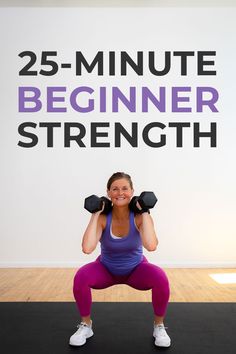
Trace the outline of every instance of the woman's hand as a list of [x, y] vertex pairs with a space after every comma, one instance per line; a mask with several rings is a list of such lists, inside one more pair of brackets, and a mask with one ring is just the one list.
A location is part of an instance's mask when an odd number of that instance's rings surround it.
[[140, 210], [140, 214], [146, 213], [150, 214], [150, 213], [149, 209], [143, 209], [137, 200], [136, 205], [136, 207]]
[[141, 212], [142, 208], [137, 200], [136, 205], [136, 206]]

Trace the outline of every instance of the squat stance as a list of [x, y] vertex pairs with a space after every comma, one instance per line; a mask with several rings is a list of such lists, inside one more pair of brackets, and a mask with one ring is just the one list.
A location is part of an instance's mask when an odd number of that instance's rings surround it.
[[154, 324], [153, 335], [155, 338], [155, 345], [163, 347], [169, 347], [171, 342], [163, 323], [169, 299], [169, 284], [165, 273], [161, 268], [153, 264], [149, 263], [143, 254], [143, 247], [149, 251], [155, 251], [158, 243], [153, 222], [145, 203], [141, 198], [133, 199], [133, 184], [129, 175], [122, 172], [117, 172], [112, 175], [108, 181], [107, 186], [107, 193], [112, 206], [107, 208], [105, 213], [105, 201], [103, 201], [101, 209], [93, 213], [83, 236], [82, 246], [83, 252], [88, 254], [94, 251], [99, 241], [101, 244], [101, 254], [96, 260], [80, 268], [75, 276], [73, 292], [81, 317], [81, 321], [76, 332], [70, 338], [69, 345], [80, 346], [85, 344], [87, 338], [93, 336], [92, 321], [90, 316], [92, 302], [91, 289], [103, 289], [116, 284], [126, 284], [138, 290], [145, 290], [152, 289], [152, 301], [154, 313]]

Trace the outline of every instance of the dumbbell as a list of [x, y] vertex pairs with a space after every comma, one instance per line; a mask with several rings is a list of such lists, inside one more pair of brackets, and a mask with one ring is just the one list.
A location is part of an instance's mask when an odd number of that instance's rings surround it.
[[[157, 201], [157, 199], [154, 193], [152, 192], [145, 191], [140, 194], [140, 196], [134, 196], [131, 200], [129, 204], [129, 209], [135, 213], [141, 214], [145, 212], [154, 207]], [[104, 208], [102, 214], [107, 214], [111, 211], [112, 207], [112, 205], [111, 201], [107, 198], [103, 196], [104, 197], [99, 197], [96, 195], [92, 195], [86, 198], [85, 199], [84, 204], [84, 208], [91, 213], [94, 213], [102, 209], [103, 205], [103, 201], [105, 203]], [[136, 203], [138, 202], [142, 209], [141, 210], [137, 207]]]
[[103, 205], [103, 201], [105, 203], [104, 208], [104, 209], [102, 212], [102, 214], [107, 214], [111, 211], [112, 207], [112, 205], [111, 201], [107, 198], [103, 196], [104, 197], [99, 197], [96, 195], [92, 195], [88, 197], [86, 197], [84, 203], [84, 208], [91, 213], [94, 213], [102, 209]]
[[[153, 208], [155, 205], [157, 201], [157, 199], [154, 193], [149, 191], [145, 191], [141, 193], [140, 196], [134, 196], [131, 200], [129, 204], [129, 206], [130, 210], [134, 212], [134, 213], [141, 214], [144, 212], [149, 212], [149, 209]], [[142, 209], [140, 210], [137, 206], [137, 201]]]

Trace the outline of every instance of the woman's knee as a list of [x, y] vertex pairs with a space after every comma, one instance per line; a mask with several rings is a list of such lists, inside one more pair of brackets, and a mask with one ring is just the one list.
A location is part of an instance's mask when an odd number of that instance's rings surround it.
[[167, 276], [164, 270], [161, 268], [155, 265], [152, 265], [151, 268], [152, 278], [155, 284], [155, 285], [160, 286], [167, 291], [169, 291], [169, 281]]
[[158, 269], [159, 274], [160, 272], [160, 277], [164, 280], [162, 281], [169, 285], [169, 281], [167, 275], [163, 269], [159, 267], [157, 267]]
[[170, 286], [168, 278], [166, 274], [162, 269], [158, 267], [158, 269], [154, 278], [155, 285], [153, 286], [157, 288], [159, 294], [161, 293], [163, 297], [168, 298], [169, 298], [170, 294]]
[[73, 284], [73, 289], [74, 291], [79, 289], [80, 287], [83, 283], [84, 277], [83, 272], [79, 269], [75, 275], [74, 277]]
[[84, 265], [86, 266], [82, 266], [76, 273], [74, 277], [74, 281], [73, 284], [74, 289], [79, 287], [84, 286], [88, 283], [89, 279], [89, 275], [90, 273], [88, 265]]

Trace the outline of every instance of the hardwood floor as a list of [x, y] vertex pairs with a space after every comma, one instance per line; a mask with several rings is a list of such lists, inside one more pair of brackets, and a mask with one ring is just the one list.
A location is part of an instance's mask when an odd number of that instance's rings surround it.
[[[0, 268], [0, 301], [24, 301], [74, 301], [72, 290], [73, 279], [76, 269], [68, 268], [20, 268], [16, 269], [10, 268]], [[211, 278], [210, 274], [218, 274], [231, 273], [236, 274], [236, 269], [195, 269], [184, 268], [186, 269], [169, 268], [165, 270], [169, 279], [171, 287], [171, 293], [170, 302], [236, 302], [236, 283], [220, 284]], [[93, 301], [114, 301], [118, 302], [129, 301], [134, 301], [142, 302], [151, 301], [151, 291], [139, 291], [125, 285], [118, 285], [102, 290], [92, 290]]]

